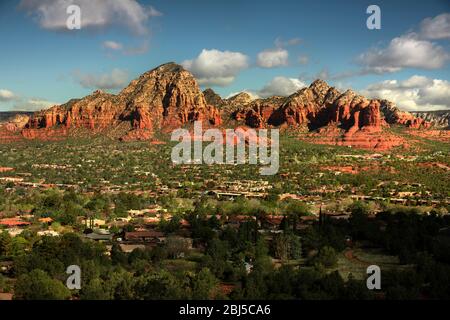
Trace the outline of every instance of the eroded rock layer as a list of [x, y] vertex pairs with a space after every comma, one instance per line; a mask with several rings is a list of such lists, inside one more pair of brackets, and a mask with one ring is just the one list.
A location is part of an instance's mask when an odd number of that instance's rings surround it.
[[64, 104], [36, 113], [29, 118], [21, 118], [3, 125], [0, 129], [2, 136], [7, 136], [8, 140], [16, 140], [18, 135], [28, 139], [55, 139], [66, 136], [75, 128], [86, 128], [91, 131], [98, 132], [108, 128], [127, 128], [118, 135], [123, 141], [136, 140], [151, 140], [157, 130], [167, 133], [178, 127], [198, 120], [204, 122], [204, 128], [220, 125], [224, 119], [237, 126], [243, 125], [254, 128], [276, 127], [301, 131], [316, 142], [372, 149], [386, 150], [394, 147], [408, 145], [403, 139], [388, 131], [389, 126], [395, 124], [414, 129], [429, 129], [431, 123], [410, 113], [401, 111], [392, 103], [386, 100], [370, 99], [348, 90], [343, 93], [321, 80], [316, 80], [308, 87], [302, 89], [287, 97], [276, 96], [264, 99], [255, 99], [251, 94], [243, 92], [224, 100], [211, 89], [201, 92], [197, 82], [191, 73], [174, 63], [167, 63], [143, 74], [132, 82], [118, 94], [113, 94], [97, 91], [81, 99], [73, 99]]
[[308, 87], [300, 90], [288, 97], [273, 97], [266, 99], [258, 99], [247, 103], [233, 114], [235, 119], [243, 122], [249, 126], [259, 128], [274, 126], [293, 128], [302, 128], [306, 131], [311, 133], [311, 137], [321, 136], [321, 139], [313, 139], [321, 143], [325, 143], [371, 149], [385, 150], [398, 146], [406, 146], [406, 142], [401, 138], [393, 134], [385, 134], [384, 129], [389, 127], [389, 124], [397, 124], [416, 129], [426, 129], [430, 127], [430, 123], [407, 112], [402, 112], [391, 102], [378, 99], [368, 99], [349, 90], [342, 93], [322, 80], [316, 80]]
[[146, 139], [151, 137], [150, 132], [162, 128], [174, 128], [189, 122], [198, 120], [207, 122], [216, 125], [221, 123], [220, 113], [215, 107], [208, 105], [194, 77], [180, 66], [174, 63], [169, 63], [145, 73], [133, 81], [117, 95], [96, 91], [92, 94], [84, 98], [71, 100], [65, 104], [37, 113], [32, 117], [23, 130], [23, 137], [35, 136], [29, 130], [42, 129], [84, 127], [93, 130], [98, 130], [115, 125], [124, 121], [129, 121], [136, 132], [128, 132], [123, 140], [138, 139]]

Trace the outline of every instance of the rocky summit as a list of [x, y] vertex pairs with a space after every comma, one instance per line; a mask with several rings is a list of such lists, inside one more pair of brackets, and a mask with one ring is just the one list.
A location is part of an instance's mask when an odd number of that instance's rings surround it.
[[303, 133], [298, 136], [315, 142], [381, 150], [386, 150], [396, 146], [407, 146], [407, 141], [389, 132], [388, 127], [395, 124], [414, 129], [428, 129], [432, 124], [423, 117], [417, 117], [410, 113], [400, 111], [391, 101], [376, 99], [369, 99], [350, 90], [342, 93], [322, 80], [316, 80], [308, 87], [302, 89], [287, 97], [275, 96], [263, 99], [254, 99], [250, 94], [243, 92], [224, 100], [210, 88], [202, 92], [192, 74], [176, 63], [167, 63], [143, 74], [132, 82], [117, 95], [98, 91], [80, 99], [73, 99], [64, 104], [10, 122], [2, 127], [2, 136], [11, 141], [15, 132], [20, 132], [22, 137], [29, 139], [59, 139], [69, 134], [75, 128], [86, 128], [97, 133], [109, 128], [125, 127], [125, 131], [119, 135], [122, 141], [151, 139], [156, 131], [167, 133], [173, 129], [195, 121], [201, 121], [208, 125], [219, 126], [224, 119], [227, 124], [244, 125], [255, 128], [279, 127], [283, 129], [294, 129]]
[[124, 140], [145, 139], [149, 138], [156, 129], [174, 128], [189, 122], [198, 120], [208, 122], [214, 125], [220, 124], [221, 120], [218, 110], [206, 102], [205, 98], [192, 74], [185, 70], [181, 66], [174, 63], [167, 63], [143, 74], [132, 82], [117, 95], [96, 91], [92, 94], [81, 99], [73, 99], [66, 103], [35, 114], [26, 125], [22, 133], [26, 137], [30, 138], [43, 136], [41, 129], [57, 129], [62, 127], [66, 129], [83, 127], [95, 130], [113, 126], [123, 122], [131, 123], [131, 130], [123, 138]]
[[246, 102], [243, 107], [236, 111], [235, 115], [236, 119], [245, 121], [247, 125], [260, 127], [285, 125], [294, 126], [307, 126], [309, 130], [319, 129], [332, 123], [339, 123], [340, 127], [350, 132], [364, 127], [373, 130], [379, 130], [384, 125], [397, 123], [413, 128], [428, 128], [431, 124], [407, 112], [400, 111], [393, 103], [386, 100], [374, 99], [368, 99], [349, 90], [342, 93], [322, 80], [316, 80], [309, 87], [301, 89], [288, 97], [273, 97]]
[[286, 128], [301, 128], [305, 131], [312, 133], [307, 137], [313, 137], [314, 142], [350, 146], [371, 149], [386, 150], [396, 146], [402, 145], [406, 146], [406, 142], [401, 138], [382, 130], [393, 124], [397, 124], [416, 129], [425, 129], [430, 127], [430, 123], [407, 112], [402, 112], [391, 102], [378, 99], [369, 99], [350, 90], [342, 93], [322, 80], [316, 80], [309, 87], [301, 89], [288, 97], [273, 97], [265, 99], [258, 99], [246, 104], [235, 112], [234, 116], [236, 120], [245, 122], [248, 126], [260, 128], [274, 126], [280, 126]]

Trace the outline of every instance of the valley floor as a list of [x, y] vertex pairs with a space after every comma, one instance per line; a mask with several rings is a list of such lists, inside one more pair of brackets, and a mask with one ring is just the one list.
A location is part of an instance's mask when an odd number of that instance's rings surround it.
[[[449, 143], [418, 137], [414, 148], [394, 150], [388, 153], [378, 153], [350, 148], [311, 144], [285, 134], [280, 139], [280, 171], [274, 176], [260, 176], [256, 165], [174, 165], [170, 160], [172, 143], [161, 138], [162, 143], [136, 142], [119, 142], [100, 135], [90, 139], [71, 139], [49, 142], [30, 141], [0, 145], [0, 290], [2, 297], [20, 299], [56, 298], [63, 299], [163, 299], [179, 298], [210, 299], [218, 298], [291, 299], [441, 298], [450, 296], [446, 275], [449, 269], [450, 221], [450, 164]], [[69, 291], [65, 286], [65, 267], [75, 264], [88, 271], [88, 278], [83, 279], [81, 290]], [[368, 265], [378, 265], [383, 271], [383, 289], [377, 293], [367, 290], [365, 283]], [[36, 288], [52, 287], [52, 292], [35, 292]]]

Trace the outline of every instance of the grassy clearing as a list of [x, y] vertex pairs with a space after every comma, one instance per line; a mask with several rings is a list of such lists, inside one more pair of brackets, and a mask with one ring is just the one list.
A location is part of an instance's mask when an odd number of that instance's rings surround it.
[[351, 273], [354, 279], [361, 280], [366, 279], [367, 276], [366, 271], [368, 266], [373, 265], [378, 265], [383, 273], [383, 270], [404, 269], [411, 268], [411, 265], [401, 265], [397, 256], [393, 256], [388, 254], [379, 248], [356, 247], [358, 248], [347, 249], [339, 254], [337, 266], [329, 271], [339, 271], [340, 275], [346, 280], [348, 280]]

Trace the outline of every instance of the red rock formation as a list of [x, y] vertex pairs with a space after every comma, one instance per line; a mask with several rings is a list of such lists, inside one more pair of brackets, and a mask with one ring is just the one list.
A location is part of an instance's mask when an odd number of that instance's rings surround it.
[[95, 91], [94, 93], [82, 99], [74, 99], [60, 106], [55, 106], [47, 110], [36, 113], [30, 120], [23, 131], [25, 136], [27, 136], [26, 131], [30, 129], [55, 129], [59, 127], [72, 128], [77, 128], [82, 127], [91, 129], [98, 128], [104, 128], [114, 123], [116, 118], [123, 107], [119, 104], [114, 104], [115, 96], [110, 94], [99, 91]]
[[55, 129], [59, 127], [71, 128], [82, 127], [99, 130], [116, 125], [124, 121], [130, 121], [133, 131], [125, 136], [123, 140], [150, 138], [149, 132], [162, 128], [175, 128], [192, 121], [199, 120], [216, 125], [221, 123], [220, 113], [215, 107], [208, 105], [194, 77], [180, 66], [173, 63], [168, 63], [143, 74], [139, 78], [134, 80], [123, 90], [117, 95], [96, 91], [92, 94], [82, 99], [71, 100], [65, 104], [37, 113], [31, 118], [23, 132], [24, 137], [39, 136], [34, 132], [27, 132], [34, 129]]
[[325, 144], [343, 146], [354, 148], [382, 151], [386, 151], [396, 147], [401, 147], [405, 148], [409, 146], [407, 142], [404, 138], [395, 135], [389, 132], [370, 132], [370, 130], [364, 129], [355, 131], [351, 134], [346, 133], [335, 124], [321, 128], [316, 132], [312, 132], [306, 135], [302, 135], [301, 139], [314, 143], [321, 144]]
[[371, 149], [379, 151], [386, 151], [391, 149], [395, 147], [408, 147], [406, 140], [398, 136], [391, 134], [386, 133], [382, 134], [378, 134], [368, 133], [363, 131], [359, 131], [352, 135], [344, 135], [343, 139], [338, 139], [336, 145], [349, 146], [355, 148], [367, 149]]
[[14, 112], [4, 112], [8, 115], [5, 122], [0, 122], [0, 143], [6, 143], [13, 142], [21, 140], [20, 132], [24, 126], [28, 123], [29, 119], [28, 115], [21, 113], [14, 115]]
[[372, 131], [377, 131], [381, 130], [383, 123], [380, 109], [380, 105], [379, 101], [375, 100], [371, 100], [368, 106], [365, 108], [363, 110], [361, 122], [361, 127], [369, 128], [373, 128]]
[[408, 130], [408, 133], [413, 136], [417, 136], [423, 138], [431, 140], [439, 141], [443, 142], [450, 143], [450, 131], [448, 130]]
[[207, 89], [202, 92], [206, 100], [207, 104], [218, 107], [222, 107], [224, 103], [224, 101], [221, 97], [221, 96], [216, 93], [210, 88]]
[[258, 99], [250, 102], [243, 108], [236, 110], [234, 114], [235, 119], [239, 121], [244, 121], [246, 125], [256, 128], [261, 128], [266, 127], [271, 124], [283, 122], [277, 119], [278, 114], [277, 111], [281, 104], [285, 99], [284, 97], [279, 97], [275, 96], [270, 98], [264, 99]]
[[[384, 100], [375, 99], [371, 100], [359, 95], [349, 89], [342, 94], [337, 90], [321, 80], [316, 80], [308, 88], [304, 88], [284, 99], [280, 99], [269, 105], [263, 100], [257, 100], [235, 112], [235, 120], [244, 121], [247, 125], [258, 128], [270, 126], [304, 127], [313, 133], [316, 129], [322, 137], [322, 142], [333, 144], [350, 146], [360, 148], [384, 150], [397, 146], [406, 146], [406, 142], [401, 138], [382, 131], [391, 124], [403, 124], [411, 128], [429, 128], [429, 123], [406, 112], [401, 112], [392, 104]], [[389, 115], [384, 117], [383, 113]]]
[[58, 129], [50, 128], [46, 128], [44, 129], [30, 129], [22, 130], [22, 136], [26, 139], [32, 140], [33, 139], [43, 140], [47, 141], [60, 140], [65, 138], [66, 137], [68, 133], [66, 128], [56, 128]]
[[439, 110], [437, 111], [417, 111], [412, 113], [412, 114], [425, 120], [430, 123], [433, 127], [437, 129], [441, 129], [450, 130], [450, 110]]
[[152, 120], [149, 111], [142, 107], [138, 107], [136, 111], [135, 119], [133, 121], [133, 127], [136, 129], [145, 129], [152, 130], [153, 128]]
[[404, 112], [399, 110], [395, 105], [395, 104], [389, 101], [385, 100], [380, 100], [380, 107], [387, 121], [392, 124], [397, 124], [404, 125], [410, 128], [417, 129], [421, 128], [426, 129], [430, 128], [432, 125], [432, 123], [427, 121], [408, 112]]
[[[287, 97], [275, 97], [253, 100], [249, 93], [242, 93], [228, 99], [222, 99], [211, 90], [202, 93], [194, 77], [180, 66], [173, 63], [168, 63], [145, 73], [133, 81], [117, 95], [97, 91], [84, 98], [71, 100], [65, 104], [37, 113], [28, 121], [22, 135], [27, 138], [54, 138], [56, 134], [67, 135], [69, 129], [82, 127], [92, 130], [101, 130], [126, 122], [130, 124], [131, 129], [121, 140], [130, 140], [151, 139], [155, 130], [169, 132], [176, 128], [197, 120], [207, 125], [221, 125], [223, 117], [231, 116], [235, 120], [240, 121], [253, 128], [278, 127], [300, 128], [310, 132], [313, 138], [317, 133], [323, 136], [322, 140], [334, 144], [365, 148], [386, 149], [395, 146], [405, 145], [405, 141], [393, 135], [386, 134], [385, 129], [393, 124], [404, 125], [410, 128], [428, 128], [430, 123], [407, 112], [402, 112], [388, 101], [375, 99], [371, 100], [357, 94], [350, 90], [342, 93], [321, 80], [314, 81], [308, 88], [304, 88]], [[10, 125], [6, 129], [13, 131], [16, 127]]]
[[249, 104], [254, 100], [250, 94], [246, 92], [241, 92], [229, 98], [224, 101], [227, 105], [235, 107], [242, 107]]
[[4, 123], [4, 126], [7, 131], [14, 132], [20, 131], [28, 122], [30, 118], [29, 116], [20, 114], [18, 114], [6, 121], [8, 122]]

